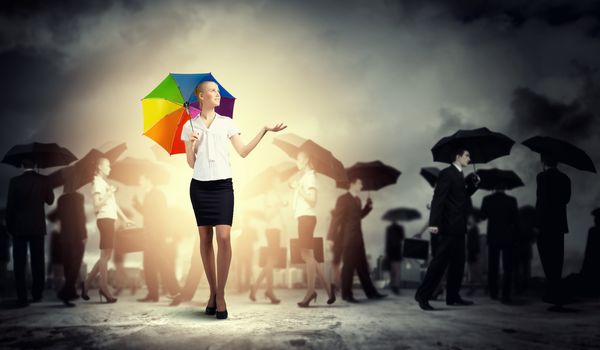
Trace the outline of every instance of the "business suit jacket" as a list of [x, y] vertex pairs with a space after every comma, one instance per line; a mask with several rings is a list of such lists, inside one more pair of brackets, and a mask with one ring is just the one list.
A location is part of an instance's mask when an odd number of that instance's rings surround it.
[[386, 228], [386, 257], [391, 261], [398, 261], [402, 260], [402, 244], [405, 237], [405, 232], [403, 226], [396, 224], [392, 224]]
[[361, 220], [372, 210], [371, 206], [366, 205], [362, 207], [359, 199], [347, 193], [337, 198], [335, 209], [332, 214], [332, 218], [328, 234], [328, 239], [332, 240], [336, 244], [341, 243], [344, 248], [364, 246], [362, 231]]
[[487, 241], [488, 245], [498, 245], [500, 246], [515, 245], [518, 232], [518, 207], [516, 198], [501, 192], [497, 192], [483, 198], [481, 209], [481, 219], [488, 219], [487, 232]]
[[570, 200], [571, 192], [571, 182], [567, 175], [561, 172], [556, 168], [550, 168], [537, 175], [537, 196], [536, 207], [537, 225], [542, 235], [545, 232], [552, 232], [558, 234], [569, 233], [566, 208]]
[[44, 203], [51, 205], [54, 200], [54, 195], [52, 189], [49, 185], [46, 176], [38, 174], [34, 171], [27, 171], [22, 174], [11, 179], [9, 185], [6, 210], [6, 215], [7, 229], [14, 237], [27, 236], [42, 236], [46, 234], [46, 221]]
[[72, 192], [61, 195], [57, 201], [57, 209], [56, 213], [61, 225], [61, 235], [64, 235], [64, 239], [73, 240], [82, 240], [87, 238], [86, 220], [84, 204], [84, 196], [77, 192]]
[[440, 235], [447, 235], [454, 236], [465, 235], [466, 229], [468, 211], [470, 210], [470, 197], [477, 189], [475, 185], [471, 183], [467, 184], [461, 171], [460, 171], [452, 164], [440, 172], [435, 188], [431, 206], [429, 225], [431, 226], [438, 227]]

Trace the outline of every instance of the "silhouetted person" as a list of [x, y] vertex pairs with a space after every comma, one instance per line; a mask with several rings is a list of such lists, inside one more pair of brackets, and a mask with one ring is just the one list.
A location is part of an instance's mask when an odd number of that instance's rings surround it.
[[195, 238], [192, 250], [191, 262], [184, 285], [181, 289], [179, 293], [175, 296], [169, 306], [176, 306], [183, 302], [191, 301], [193, 298], [200, 282], [203, 273], [201, 257], [200, 253], [199, 238]]
[[405, 238], [405, 231], [403, 226], [394, 221], [386, 228], [386, 255], [390, 268], [390, 275], [391, 279], [390, 283], [390, 287], [393, 293], [397, 295], [399, 294], [401, 279], [401, 272], [402, 250], [403, 242]]
[[61, 229], [61, 244], [62, 258], [65, 280], [62, 287], [57, 294], [59, 299], [69, 306], [75, 306], [70, 301], [79, 298], [76, 286], [83, 258], [87, 238], [86, 219], [84, 205], [84, 196], [76, 191], [71, 180], [67, 180], [64, 186], [64, 193], [57, 199], [56, 218], [60, 223]]
[[466, 181], [462, 170], [470, 163], [470, 153], [464, 149], [458, 149], [454, 154], [454, 160], [452, 164], [440, 172], [436, 185], [431, 205], [429, 224], [432, 235], [439, 235], [436, 252], [429, 265], [425, 276], [415, 295], [415, 299], [423, 310], [434, 310], [429, 301], [447, 269], [447, 281], [446, 304], [451, 305], [472, 305], [471, 301], [463, 300], [459, 294], [463, 277], [465, 261], [465, 238], [467, 227], [467, 218], [470, 208], [470, 196], [476, 191], [479, 179], [475, 176]]
[[331, 264], [332, 276], [331, 281], [332, 279], [331, 287], [332, 293], [335, 294], [336, 290], [341, 290], [341, 267], [342, 263], [343, 243], [343, 236], [341, 230], [341, 226], [333, 227], [331, 225], [335, 224], [333, 217], [335, 210], [332, 210], [331, 212], [330, 228], [329, 226], [327, 237], [329, 248], [332, 254], [332, 260]]
[[5, 217], [6, 217], [6, 209], [0, 209], [0, 298], [4, 297], [7, 290], [8, 278], [7, 274], [8, 270], [7, 268], [10, 261], [10, 245], [11, 247], [10, 237], [7, 230]]
[[363, 208], [360, 198], [358, 195], [362, 188], [362, 179], [355, 178], [351, 180], [349, 191], [337, 199], [336, 205], [332, 217], [331, 230], [339, 229], [343, 238], [342, 259], [343, 263], [341, 272], [342, 288], [341, 294], [343, 300], [354, 303], [358, 302], [353, 296], [352, 288], [354, 273], [357, 273], [364, 292], [369, 299], [379, 299], [386, 296], [377, 291], [370, 278], [369, 270], [361, 224], [362, 219], [368, 215], [372, 209], [372, 203], [369, 198]]
[[466, 258], [468, 270], [468, 280], [471, 285], [469, 295], [474, 294], [477, 286], [481, 283], [482, 275], [482, 271], [480, 257], [480, 232], [478, 226], [479, 219], [475, 213], [471, 212], [468, 217], [467, 222], [467, 226], [466, 247], [467, 251]]
[[13, 262], [18, 306], [28, 306], [27, 294], [26, 275], [27, 251], [28, 247], [30, 252], [32, 279], [32, 292], [33, 302], [38, 302], [42, 300], [45, 281], [45, 260], [44, 237], [46, 233], [46, 221], [44, 204], [52, 204], [54, 200], [54, 194], [47, 181], [47, 177], [39, 174], [34, 169], [34, 163], [29, 161], [23, 161], [24, 173], [10, 179], [6, 209], [6, 216], [7, 228], [13, 239]]
[[558, 170], [556, 160], [542, 154], [541, 159], [545, 169], [537, 175], [537, 193], [536, 210], [539, 233], [537, 244], [541, 262], [546, 278], [546, 295], [542, 298], [545, 302], [559, 306], [564, 305], [564, 297], [561, 286], [564, 252], [564, 234], [568, 233], [567, 208], [571, 194], [571, 183], [569, 177]]
[[143, 262], [145, 282], [149, 293], [143, 298], [137, 300], [141, 302], [157, 302], [159, 299], [159, 277], [171, 295], [179, 294], [180, 288], [172, 271], [168, 263], [165, 249], [166, 245], [165, 237], [168, 233], [169, 227], [165, 216], [167, 215], [167, 202], [164, 193], [154, 185], [150, 177], [142, 175], [139, 179], [140, 185], [145, 194], [141, 203], [136, 196], [133, 201], [133, 207], [143, 216], [144, 234], [145, 243], [144, 248], [144, 258]]
[[531, 263], [533, 255], [533, 244], [536, 239], [536, 230], [535, 209], [531, 206], [524, 206], [519, 209], [519, 231], [516, 239], [515, 262], [515, 269], [514, 273], [515, 285], [515, 289], [516, 293], [522, 293], [527, 289], [529, 281], [531, 277]]
[[250, 218], [246, 215], [246, 220], [240, 235], [235, 241], [236, 249], [235, 261], [238, 281], [238, 290], [241, 292], [245, 292], [251, 288], [252, 278], [252, 264], [254, 256], [254, 245], [258, 237], [257, 231], [253, 227], [249, 225]]
[[586, 295], [591, 295], [598, 296], [600, 293], [600, 208], [591, 213], [594, 215], [594, 226], [589, 229], [586, 245], [584, 259], [581, 271], [581, 275], [583, 279], [584, 283], [583, 285], [586, 290]]
[[518, 207], [516, 198], [508, 195], [499, 190], [494, 193], [484, 197], [482, 202], [481, 211], [481, 216], [482, 220], [488, 220], [487, 231], [488, 259], [488, 285], [490, 296], [494, 300], [498, 299], [498, 283], [500, 256], [502, 256], [503, 275], [502, 282], [502, 302], [511, 302], [511, 290], [514, 261], [514, 248], [518, 227]]

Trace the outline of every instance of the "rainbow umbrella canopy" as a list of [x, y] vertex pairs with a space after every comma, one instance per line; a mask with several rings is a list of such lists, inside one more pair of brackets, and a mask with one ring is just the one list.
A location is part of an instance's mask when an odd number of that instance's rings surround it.
[[161, 83], [142, 99], [144, 134], [156, 142], [170, 154], [185, 153], [185, 146], [180, 137], [184, 123], [198, 116], [202, 110], [194, 91], [198, 84], [204, 81], [213, 81], [218, 85], [221, 96], [221, 104], [215, 109], [218, 114], [232, 118], [235, 99], [210, 73], [192, 74], [178, 74], [170, 73]]

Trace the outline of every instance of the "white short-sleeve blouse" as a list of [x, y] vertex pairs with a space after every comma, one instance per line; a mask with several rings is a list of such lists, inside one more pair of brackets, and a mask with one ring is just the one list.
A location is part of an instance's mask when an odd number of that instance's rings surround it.
[[[201, 140], [197, 150], [193, 173], [193, 178], [200, 181], [209, 181], [232, 178], [232, 172], [229, 157], [229, 139], [240, 132], [232, 119], [228, 117], [216, 114], [215, 118], [208, 129], [204, 122], [198, 117], [192, 119], [193, 129], [194, 132], [199, 132]], [[186, 141], [190, 141], [189, 134], [192, 130], [189, 120], [182, 127], [181, 140]]]

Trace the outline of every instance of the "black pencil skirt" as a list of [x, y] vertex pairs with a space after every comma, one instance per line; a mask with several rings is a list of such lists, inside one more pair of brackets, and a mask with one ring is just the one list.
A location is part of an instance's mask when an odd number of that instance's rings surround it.
[[209, 181], [200, 181], [192, 179], [190, 185], [190, 197], [196, 220], [197, 226], [232, 225], [234, 202], [234, 192], [231, 178], [219, 180]]
[[99, 230], [100, 238], [100, 249], [114, 249], [115, 233], [115, 222], [116, 220], [108, 218], [101, 218], [97, 220], [97, 226]]

